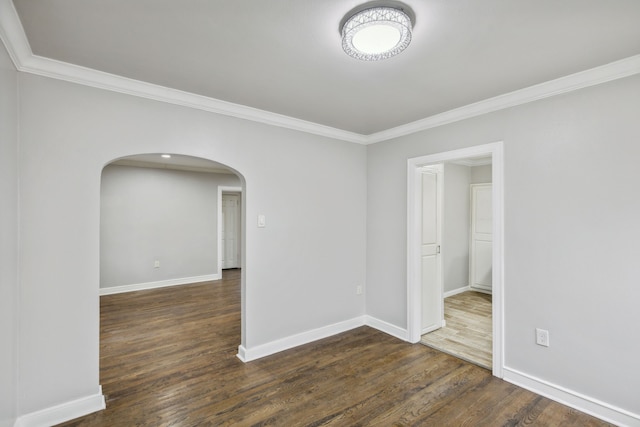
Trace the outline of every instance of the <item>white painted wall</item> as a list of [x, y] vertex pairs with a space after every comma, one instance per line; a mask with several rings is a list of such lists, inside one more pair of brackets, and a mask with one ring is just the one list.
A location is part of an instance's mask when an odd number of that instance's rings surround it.
[[[25, 227], [21, 241], [21, 275], [19, 408], [21, 415], [97, 392], [98, 376], [100, 177], [104, 165], [119, 157], [150, 152], [168, 152], [216, 160], [241, 173], [246, 192], [242, 195], [246, 220], [243, 267], [243, 345], [248, 349], [286, 337], [364, 315], [364, 297], [355, 293], [356, 285], [364, 283], [366, 247], [366, 147], [285, 129], [21, 73], [20, 78], [20, 210]], [[257, 214], [266, 215], [266, 228], [256, 228]]]
[[444, 191], [443, 246], [443, 288], [445, 293], [468, 285], [469, 273], [469, 217], [470, 213], [469, 190], [471, 167], [449, 163], [444, 163]]
[[470, 184], [479, 183], [492, 183], [492, 165], [483, 165], [481, 166], [476, 166], [470, 167]]
[[[100, 236], [100, 287], [104, 288], [218, 274], [217, 235], [218, 186], [241, 186], [240, 180], [236, 175], [113, 165], [109, 165], [103, 169], [101, 185]], [[154, 268], [154, 260], [160, 261], [160, 268]]]
[[[637, 304], [640, 299], [638, 260], [640, 233], [640, 199], [638, 195], [640, 147], [640, 75], [612, 82], [428, 130], [368, 147], [367, 314], [401, 327], [407, 327], [406, 286], [406, 195], [408, 158], [504, 140], [505, 172], [505, 364], [507, 368], [640, 415], [640, 371], [636, 368], [640, 355], [640, 340], [636, 339], [640, 316]], [[535, 345], [533, 330], [537, 327], [549, 330], [551, 346], [546, 348]]]
[[[246, 189], [246, 241], [243, 309], [248, 315], [243, 326], [243, 344], [249, 349], [274, 340], [362, 315], [365, 311], [363, 298], [354, 294], [355, 283], [364, 283], [366, 252], [367, 314], [400, 327], [406, 327], [406, 158], [501, 140], [505, 143], [505, 236], [506, 367], [639, 415], [638, 399], [640, 346], [633, 328], [639, 323], [636, 248], [640, 235], [640, 200], [637, 196], [640, 125], [640, 76], [632, 77], [425, 131], [365, 148], [297, 132], [20, 73], [19, 165], [1, 169], [11, 183], [19, 174], [21, 235], [20, 256], [18, 413], [23, 414], [98, 392], [98, 315], [100, 172], [113, 159], [133, 154], [165, 151], [217, 160], [241, 172]], [[533, 328], [547, 328], [552, 336], [550, 348], [534, 346]], [[10, 202], [0, 213], [1, 224], [17, 224]], [[266, 214], [267, 228], [255, 229], [256, 214]], [[16, 200], [17, 194], [2, 187], [3, 200]], [[4, 128], [1, 148], [13, 155], [15, 147], [4, 142]], [[0, 86], [13, 91], [13, 85], [2, 75]], [[7, 253], [15, 255], [16, 245], [9, 243]]]
[[0, 197], [1, 201], [0, 206], [0, 427], [12, 426], [16, 416], [17, 379], [16, 374], [17, 370], [16, 347], [17, 343], [16, 326], [18, 282], [17, 268], [18, 250], [18, 182], [17, 153], [18, 104], [17, 73], [3, 45], [0, 41]]

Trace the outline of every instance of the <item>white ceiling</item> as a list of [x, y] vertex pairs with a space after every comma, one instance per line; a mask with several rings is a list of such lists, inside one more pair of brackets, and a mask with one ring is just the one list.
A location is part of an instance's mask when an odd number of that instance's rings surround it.
[[379, 62], [359, 62], [342, 53], [338, 25], [348, 11], [364, 2], [359, 0], [59, 0], [51, 1], [13, 0], [34, 54], [81, 66], [260, 109], [364, 135], [375, 133], [495, 96], [640, 54], [640, 0], [404, 0], [416, 15], [412, 44], [399, 56]]

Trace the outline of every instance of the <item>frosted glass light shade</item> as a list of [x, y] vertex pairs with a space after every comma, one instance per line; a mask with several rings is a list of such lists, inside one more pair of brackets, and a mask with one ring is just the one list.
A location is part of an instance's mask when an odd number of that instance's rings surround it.
[[345, 23], [342, 29], [342, 42], [343, 50], [349, 55], [357, 59], [368, 61], [380, 60], [392, 57], [403, 51], [409, 44], [411, 40], [411, 19], [401, 10], [388, 7], [374, 7], [357, 13], [350, 17]]

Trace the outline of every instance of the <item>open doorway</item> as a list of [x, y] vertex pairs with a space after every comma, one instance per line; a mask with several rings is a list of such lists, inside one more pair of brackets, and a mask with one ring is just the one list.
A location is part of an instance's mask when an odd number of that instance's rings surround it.
[[[101, 192], [100, 257], [100, 291], [102, 295], [221, 279], [220, 228], [221, 224], [220, 201], [221, 189], [231, 189], [238, 194], [242, 193], [242, 180], [233, 170], [213, 161], [187, 156], [163, 154], [144, 154], [119, 159], [105, 166], [102, 173]], [[236, 212], [236, 230], [242, 226], [240, 205]], [[236, 237], [238, 255], [242, 249], [241, 238]]]
[[[433, 197], [431, 188], [426, 188], [423, 175], [423, 209], [422, 234], [430, 227], [438, 227], [438, 243], [442, 248], [439, 263], [441, 267], [441, 284], [433, 286], [425, 274], [430, 274], [431, 269], [425, 270], [423, 261], [423, 323], [426, 316], [433, 316], [437, 311], [444, 310], [437, 327], [422, 331], [421, 343], [488, 369], [492, 367], [492, 210], [491, 195], [492, 189], [491, 156], [484, 156], [450, 161], [436, 166], [426, 166], [422, 171], [429, 171], [437, 167], [442, 172], [437, 175], [440, 184], [436, 186], [439, 197]], [[432, 289], [441, 286], [443, 301], [430, 302], [428, 297], [434, 293]], [[442, 219], [429, 222], [429, 209], [441, 212]], [[437, 303], [439, 310], [429, 308]], [[425, 253], [423, 244], [423, 260]]]
[[230, 186], [218, 186], [218, 258], [219, 274], [222, 275], [222, 270], [227, 269], [237, 269], [241, 267], [242, 235], [242, 224], [241, 220], [242, 200], [242, 188]]
[[[424, 280], [423, 269], [423, 244], [422, 240], [423, 216], [423, 174], [426, 167], [440, 164], [458, 166], [460, 162], [482, 159], [491, 159], [491, 199], [490, 204], [492, 236], [493, 240], [489, 256], [492, 276], [491, 318], [491, 333], [493, 340], [491, 347], [492, 360], [491, 367], [494, 375], [502, 377], [503, 345], [502, 303], [503, 287], [502, 273], [503, 255], [502, 191], [503, 187], [502, 174], [502, 143], [495, 143], [410, 159], [408, 163], [408, 233], [407, 237], [408, 269], [407, 293], [408, 299], [408, 334], [410, 342], [420, 342], [423, 334], [422, 320], [424, 308], [423, 294], [428, 293], [431, 307], [440, 306], [444, 315], [446, 308], [444, 303], [445, 293], [443, 281]], [[446, 268], [456, 268], [449, 265], [445, 267], [442, 262], [447, 250], [446, 243], [441, 240], [436, 244], [442, 249], [437, 253], [436, 264], [440, 264], [443, 272], [441, 278], [445, 276], [444, 272]], [[469, 277], [469, 263], [467, 268], [459, 268], [455, 271], [460, 275]], [[461, 285], [447, 291], [452, 291], [447, 296], [464, 293]], [[471, 282], [467, 277], [462, 284], [469, 286]], [[440, 326], [447, 325], [443, 314]], [[447, 215], [442, 215], [442, 222], [447, 223]], [[465, 257], [457, 262], [465, 265]]]
[[[103, 167], [101, 187], [100, 262], [100, 378], [107, 401], [106, 417], [116, 413], [124, 400], [132, 406], [147, 396], [150, 388], [156, 393], [172, 396], [172, 390], [185, 387], [185, 379], [180, 375], [185, 366], [206, 376], [208, 367], [235, 354], [241, 341], [243, 312], [241, 308], [242, 298], [243, 226], [245, 219], [241, 201], [244, 190], [244, 180], [242, 176], [224, 165], [204, 159], [172, 154], [163, 156], [159, 153], [132, 156], [117, 160]], [[221, 197], [223, 189], [233, 192], [239, 201], [234, 214], [239, 264], [233, 271], [222, 271], [220, 248]], [[127, 423], [118, 421], [109, 425], [121, 425]], [[127, 400], [117, 398], [126, 394]], [[184, 402], [174, 402], [177, 407]]]

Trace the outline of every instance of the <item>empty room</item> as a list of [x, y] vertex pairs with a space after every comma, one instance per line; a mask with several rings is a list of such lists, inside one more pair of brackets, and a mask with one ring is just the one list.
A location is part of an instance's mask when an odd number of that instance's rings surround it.
[[[640, 2], [633, 0], [522, 0], [290, 1], [0, 0], [0, 427], [66, 426], [327, 425], [640, 425], [639, 311], [640, 199]], [[485, 301], [483, 321], [466, 314], [480, 311], [474, 300], [455, 319], [450, 303], [467, 295]], [[438, 345], [457, 342], [460, 351]]]

